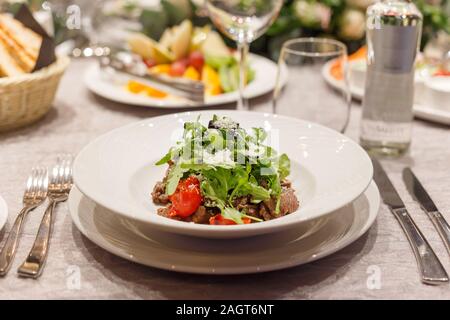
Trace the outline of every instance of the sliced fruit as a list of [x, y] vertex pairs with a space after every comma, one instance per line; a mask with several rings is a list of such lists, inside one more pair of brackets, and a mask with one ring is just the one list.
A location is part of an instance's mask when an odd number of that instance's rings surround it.
[[205, 65], [202, 71], [202, 81], [205, 85], [205, 94], [208, 96], [212, 96], [221, 94], [222, 92], [221, 84], [219, 74], [211, 67], [207, 65]]
[[199, 51], [194, 51], [190, 53], [189, 58], [189, 65], [195, 68], [199, 71], [201, 71], [202, 70], [205, 63], [205, 60], [203, 54]]
[[190, 41], [192, 34], [193, 27], [190, 20], [185, 20], [177, 27], [173, 29], [173, 41], [170, 47], [172, 53], [176, 61], [177, 60], [187, 56], [189, 51], [190, 45]]
[[133, 80], [131, 80], [127, 82], [127, 87], [126, 87], [129, 92], [136, 94], [138, 94], [145, 90], [146, 86], [143, 84]]
[[202, 53], [206, 56], [214, 56], [218, 57], [223, 56], [228, 56], [230, 55], [230, 51], [228, 47], [226, 45], [219, 33], [215, 32], [217, 31], [212, 31], [208, 33], [208, 34], [201, 47], [201, 49]]
[[129, 80], [126, 89], [130, 92], [136, 94], [144, 93], [151, 97], [156, 98], [163, 98], [168, 97], [166, 93], [147, 85], [133, 80]]
[[148, 69], [150, 73], [161, 74], [170, 74], [171, 66], [170, 64], [160, 64]]
[[229, 67], [225, 65], [219, 69], [219, 74], [221, 85], [222, 90], [226, 93], [231, 92], [237, 90], [234, 88], [234, 84], [231, 82], [229, 72]]
[[136, 53], [145, 59], [152, 59], [158, 64], [169, 63], [174, 61], [174, 57], [166, 48], [162, 46], [157, 42], [152, 39], [141, 33], [133, 33], [128, 39], [128, 44], [132, 52]]
[[159, 64], [170, 63], [176, 60], [175, 56], [164, 47], [159, 44], [160, 43], [155, 42], [155, 46], [153, 48], [153, 57], [155, 61]]
[[155, 60], [151, 58], [152, 59], [145, 59], [143, 60], [147, 67], [148, 68], [150, 68], [156, 66], [157, 64]]
[[164, 92], [152, 87], [148, 86], [147, 85], [145, 91], [148, 96], [155, 98], [163, 98], [167, 97], [167, 94]]
[[172, 76], [177, 77], [182, 77], [185, 72], [188, 66], [188, 60], [186, 59], [182, 59], [184, 60], [175, 61], [177, 62], [172, 63], [169, 74]]
[[153, 50], [155, 42], [155, 41], [145, 35], [141, 33], [133, 33], [128, 39], [128, 44], [132, 52], [133, 52], [141, 56], [142, 58], [147, 59], [153, 59]]
[[200, 74], [198, 70], [192, 66], [189, 66], [185, 71], [183, 75], [183, 78], [186, 78], [191, 80], [198, 81], [200, 80]]
[[224, 66], [229, 66], [237, 63], [236, 59], [232, 56], [231, 55], [227, 56], [217, 56], [207, 55], [205, 61], [208, 65], [217, 70], [218, 70]]
[[190, 52], [200, 50], [209, 33], [211, 32], [211, 25], [207, 25], [203, 27], [195, 27], [193, 33], [191, 40], [190, 47]]
[[173, 41], [173, 33], [171, 28], [166, 28], [159, 41], [159, 44], [164, 47], [169, 49]]

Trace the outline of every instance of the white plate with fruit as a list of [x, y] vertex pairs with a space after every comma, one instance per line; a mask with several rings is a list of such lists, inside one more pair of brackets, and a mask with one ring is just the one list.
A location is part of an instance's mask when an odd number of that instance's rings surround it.
[[[102, 71], [98, 65], [93, 65], [87, 70], [84, 80], [88, 88], [97, 95], [116, 102], [133, 105], [149, 107], [156, 107], [179, 108], [183, 107], [220, 105], [237, 101], [238, 97], [239, 69], [236, 53], [227, 47], [220, 35], [209, 26], [199, 27], [193, 27], [189, 20], [185, 20], [179, 25], [166, 30], [158, 42], [140, 33], [131, 34], [128, 40], [128, 49], [141, 57], [148, 67], [150, 73], [201, 81], [205, 84], [205, 103], [194, 105], [188, 101], [151, 87], [144, 83], [125, 76], [112, 76]], [[248, 64], [248, 84], [244, 93], [247, 98], [253, 98], [268, 93], [274, 89], [277, 75], [277, 65], [273, 61], [261, 56], [250, 54]]]

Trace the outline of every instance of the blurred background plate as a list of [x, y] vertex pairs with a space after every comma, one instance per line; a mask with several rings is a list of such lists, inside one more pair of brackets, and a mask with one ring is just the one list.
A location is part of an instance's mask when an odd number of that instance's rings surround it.
[[[86, 85], [91, 91], [100, 96], [109, 100], [125, 104], [148, 107], [165, 108], [172, 108], [193, 107], [183, 100], [165, 99], [157, 99], [146, 96], [130, 93], [125, 89], [126, 83], [115, 83], [104, 77], [100, 71], [98, 64], [93, 64], [85, 73], [84, 81]], [[277, 75], [277, 64], [270, 60], [264, 57], [252, 54], [249, 58], [251, 67], [255, 70], [255, 79], [250, 83], [246, 89], [245, 94], [246, 98], [254, 98], [270, 92], [274, 89]], [[207, 98], [204, 104], [193, 106], [196, 107], [220, 105], [229, 103], [236, 102], [238, 98], [238, 91]]]

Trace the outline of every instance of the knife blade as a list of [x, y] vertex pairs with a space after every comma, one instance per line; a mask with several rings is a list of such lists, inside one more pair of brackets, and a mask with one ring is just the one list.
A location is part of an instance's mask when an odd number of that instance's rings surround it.
[[406, 235], [416, 259], [421, 277], [423, 283], [435, 285], [444, 283], [450, 281], [447, 274], [441, 263], [426, 239], [409, 214], [402, 200], [383, 168], [377, 159], [372, 158], [372, 162], [374, 167], [374, 179], [380, 189], [380, 193], [384, 203], [386, 204], [399, 223]]
[[435, 228], [438, 232], [449, 254], [450, 254], [450, 226], [446, 220], [437, 208], [435, 204], [428, 193], [410, 168], [405, 168], [403, 171], [403, 179], [406, 186], [413, 199], [419, 203], [423, 211], [427, 213]]

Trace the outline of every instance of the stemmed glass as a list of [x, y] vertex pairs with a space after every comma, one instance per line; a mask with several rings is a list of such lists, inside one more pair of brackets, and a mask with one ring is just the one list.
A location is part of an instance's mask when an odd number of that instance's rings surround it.
[[[342, 133], [346, 130], [349, 120], [351, 104], [351, 95], [349, 87], [349, 78], [347, 48], [343, 43], [335, 40], [323, 38], [298, 38], [286, 42], [281, 49], [276, 87], [274, 91], [273, 108], [273, 113], [296, 117], [308, 121], [319, 123]], [[334, 89], [330, 86], [329, 82], [335, 83]]]
[[250, 43], [263, 34], [267, 30], [277, 17], [283, 4], [283, 0], [206, 0], [206, 6], [210, 17], [215, 26], [228, 37], [237, 42], [239, 54], [240, 78], [239, 89], [238, 110], [248, 110], [248, 102], [244, 96], [244, 91], [246, 84], [246, 74], [247, 66], [246, 61]]

